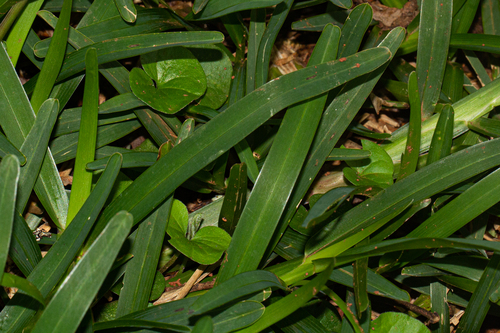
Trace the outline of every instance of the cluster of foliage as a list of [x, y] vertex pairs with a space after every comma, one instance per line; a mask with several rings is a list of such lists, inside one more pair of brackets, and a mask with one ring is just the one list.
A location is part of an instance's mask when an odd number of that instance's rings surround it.
[[[138, 7], [132, 0], [0, 0], [0, 153], [0, 285], [20, 289], [12, 298], [0, 287], [0, 332], [159, 332], [408, 332], [450, 332], [450, 307], [463, 310], [456, 332], [479, 332], [486, 315], [500, 315], [500, 243], [483, 239], [485, 234], [497, 237], [493, 222], [499, 214], [500, 149], [500, 122], [495, 107], [500, 104], [499, 60], [494, 53], [500, 53], [500, 0], [420, 0], [420, 12], [408, 27], [383, 31], [374, 24], [372, 8], [366, 3], [354, 7], [351, 0], [194, 0], [192, 12], [182, 19], [162, 1], [148, 0]], [[273, 46], [286, 21], [296, 12], [320, 13], [292, 23], [292, 29], [321, 32], [306, 68], [278, 77], [269, 68]], [[360, 125], [355, 115], [382, 91], [382, 105], [409, 110], [409, 123], [392, 134], [373, 133]], [[214, 197], [208, 205], [189, 214], [185, 204], [174, 197], [185, 189]], [[71, 192], [64, 187], [57, 165], [75, 159]], [[16, 70], [19, 58], [40, 70], [23, 86]], [[147, 139], [133, 150], [113, 143], [137, 130]], [[35, 18], [55, 28], [52, 37], [40, 40], [33, 28]], [[341, 146], [349, 132], [372, 140], [362, 140], [363, 149], [348, 149]], [[43, 217], [53, 225], [52, 237], [34, 238]], [[65, 107], [81, 83], [84, 87], [83, 107]], [[112, 86], [117, 93], [99, 106], [99, 83]], [[26, 212], [32, 190], [46, 215]], [[328, 161], [341, 161], [342, 166], [314, 183]], [[468, 34], [477, 12], [482, 13], [482, 34]], [[405, 305], [413, 311], [385, 312], [380, 303]], [[165, 275], [173, 276], [180, 288], [165, 293]], [[123, 60], [139, 56], [141, 66], [125, 66]], [[402, 8], [406, 0], [386, 0], [387, 4]], [[195, 282], [209, 287], [188, 294]], [[372, 321], [372, 307], [382, 314]], [[218, 23], [224, 32], [209, 31]], [[462, 64], [472, 71], [465, 75]]]

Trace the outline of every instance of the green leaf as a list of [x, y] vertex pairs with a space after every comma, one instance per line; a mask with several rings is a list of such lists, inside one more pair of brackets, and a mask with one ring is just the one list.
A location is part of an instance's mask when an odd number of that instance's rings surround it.
[[40, 248], [32, 232], [29, 228], [24, 218], [17, 212], [15, 212], [12, 233], [11, 243], [9, 251], [9, 255], [16, 265], [25, 276], [29, 276], [34, 269], [35, 266], [39, 263], [42, 258]]
[[[0, 47], [0, 67], [3, 69], [0, 74], [0, 109], [2, 109], [2, 117], [0, 117], [0, 124], [7, 138], [13, 143], [15, 147], [20, 148], [24, 142], [35, 121], [35, 115], [20, 82], [15, 70], [10, 61], [4, 46]], [[47, 151], [46, 156], [43, 160], [42, 165], [35, 187], [35, 191], [43, 206], [55, 224], [61, 227], [65, 227], [68, 201], [62, 182], [50, 151]]]
[[32, 331], [33, 333], [48, 332], [74, 332], [83, 318], [96, 294], [109, 271], [116, 257], [132, 226], [133, 218], [129, 213], [122, 211], [110, 220], [107, 226], [82, 258], [75, 266], [67, 276], [47, 306], [45, 310], [37, 321]]
[[8, 273], [3, 273], [2, 279], [0, 283], [0, 286], [14, 288], [18, 288], [37, 301], [44, 307], [45, 306], [45, 302], [43, 297], [39, 290], [29, 281], [25, 279], [15, 275]]
[[194, 311], [194, 314], [199, 315], [220, 307], [228, 303], [238, 299], [244, 296], [252, 294], [270, 287], [282, 289], [287, 288], [273, 273], [265, 271], [251, 271], [239, 274], [212, 289], [207, 293], [201, 296], [190, 306], [190, 310]]
[[193, 6], [192, 10], [194, 14], [198, 14], [207, 4], [209, 0], [194, 0]]
[[238, 222], [246, 202], [247, 192], [247, 171], [246, 164], [242, 163], [231, 166], [230, 174], [227, 181], [227, 189], [224, 197], [224, 201], [220, 213], [218, 225], [230, 235], [233, 234]]
[[197, 333], [212, 333], [213, 331], [213, 322], [210, 316], [203, 316], [202, 318], [198, 319], [194, 327], [193, 328], [192, 332]]
[[26, 157], [8, 140], [4, 135], [0, 133], [0, 158], [5, 158], [8, 154], [14, 155], [18, 158], [19, 162], [20, 165], [24, 165], [26, 162]]
[[330, 0], [330, 2], [337, 6], [341, 8], [348, 9], [352, 7], [352, 1], [350, 0]]
[[417, 63], [417, 71], [418, 89], [420, 94], [422, 118], [424, 120], [430, 117], [433, 113], [440, 94], [442, 82], [445, 70], [448, 53], [448, 47], [450, 40], [452, 20], [453, 2], [449, 1], [442, 2], [438, 1], [424, 0], [421, 5], [420, 12], [420, 26], [418, 40]]
[[427, 157], [427, 166], [450, 154], [451, 150], [453, 135], [454, 112], [453, 107], [449, 105], [445, 105], [445, 107], [441, 110], [434, 134], [433, 135], [429, 150], [429, 153]]
[[410, 118], [407, 142], [401, 161], [400, 172], [399, 170], [398, 181], [415, 172], [418, 162], [419, 157], [420, 137], [421, 121], [422, 117], [421, 112], [421, 105], [418, 91], [418, 87], [416, 73], [412, 72], [409, 77], [408, 88], [408, 92], [410, 104]]
[[363, 148], [371, 152], [369, 159], [358, 161], [348, 161], [347, 163], [352, 168], [344, 168], [344, 176], [353, 184], [357, 186], [371, 186], [373, 185], [385, 188], [389, 186], [393, 183], [393, 178], [392, 178], [394, 167], [391, 159], [384, 149], [374, 142], [366, 140], [362, 140]]
[[62, 67], [65, 54], [69, 30], [69, 25], [71, 14], [72, 0], [64, 0], [58, 22], [55, 28], [50, 47], [40, 73], [39, 77], [41, 84], [36, 84], [31, 100], [31, 104], [35, 114], [37, 114], [42, 104], [49, 96], [60, 71]]
[[[200, 228], [191, 239], [186, 238], [188, 231], [188, 227], [187, 210], [170, 221], [167, 231], [171, 238], [169, 241], [172, 246], [191, 259], [201, 264], [208, 265], [212, 264], [219, 260], [222, 254], [229, 245], [231, 238], [225, 231], [215, 226], [208, 226]], [[181, 202], [174, 201], [173, 215], [177, 210], [186, 210], [180, 208]]]
[[[172, 149], [169, 153], [169, 158], [161, 159], [140, 176], [121, 194], [119, 199], [110, 204], [102, 216], [102, 220], [96, 228], [94, 238], [103, 228], [107, 220], [123, 207], [127, 207], [138, 222], [160, 203], [182, 183], [244, 138], [271, 117], [285, 107], [302, 100], [322, 93], [356, 76], [376, 68], [387, 61], [390, 56], [389, 51], [384, 47], [365, 51], [347, 58], [342, 62], [338, 61], [321, 64], [314, 68], [307, 68], [281, 77], [277, 80], [271, 82], [238, 101]], [[231, 123], [231, 127], [226, 126]], [[360, 65], [359, 69], [356, 64]]]
[[[327, 97], [326, 93], [289, 108], [284, 117], [268, 156], [243, 211], [227, 252], [228, 261], [223, 263], [217, 278], [217, 283], [221, 283], [229, 278], [242, 272], [257, 269], [280, 218], [307, 154], [319, 122]], [[320, 37], [308, 65], [312, 67], [335, 58], [337, 51], [337, 44], [339, 29], [329, 24]]]
[[16, 210], [23, 213], [37, 178], [43, 161], [45, 157], [49, 140], [52, 129], [56, 121], [59, 105], [58, 101], [53, 99], [48, 99], [41, 105], [39, 113], [39, 117], [37, 116], [33, 125], [24, 142], [19, 150], [27, 157], [27, 162], [20, 171], [20, 178], [16, 206]]
[[345, 21], [348, 16], [348, 11], [343, 11], [334, 10], [330, 11], [325, 12], [327, 13], [317, 15], [296, 21], [292, 23], [292, 30], [307, 31], [322, 31], [327, 24], [332, 24], [341, 28]]
[[379, 333], [391, 333], [402, 332], [402, 331], [410, 333], [428, 333], [429, 331], [427, 327], [423, 323], [416, 319], [406, 314], [402, 313], [391, 312], [381, 313], [381, 315], [371, 323], [371, 328], [370, 332]]
[[251, 13], [248, 42], [247, 62], [246, 71], [246, 82], [245, 86], [246, 90], [246, 94], [248, 94], [255, 90], [255, 78], [257, 67], [257, 59], [259, 52], [259, 46], [266, 28], [266, 9], [253, 9]]
[[360, 4], [353, 9], [349, 14], [342, 28], [342, 33], [339, 45], [338, 58], [347, 56], [355, 53], [359, 49], [365, 33], [372, 21], [373, 11], [369, 4]]
[[485, 118], [481, 117], [471, 121], [468, 123], [468, 127], [475, 132], [485, 135], [495, 137], [495, 138], [500, 137], [500, 119], [492, 118]]
[[[146, 152], [136, 152], [132, 150], [128, 150], [130, 151], [122, 153], [123, 159], [122, 168], [148, 167], [152, 165], [157, 161], [158, 157], [158, 153]], [[92, 162], [87, 164], [86, 167], [87, 170], [100, 170], [105, 168], [108, 161], [110, 157], [105, 157]]]
[[114, 0], [116, 6], [123, 20], [129, 23], [133, 23], [136, 21], [137, 15], [137, 10], [134, 4], [133, 0]]
[[[343, 248], [339, 242], [352, 235], [369, 235], [372, 231], [367, 231], [368, 227], [376, 224], [378, 219], [388, 215], [393, 211], [406, 207], [409, 203], [427, 198], [451, 186], [500, 164], [500, 158], [494, 154], [496, 146], [500, 144], [500, 140], [492, 140], [459, 152], [442, 159], [443, 163], [434, 163], [396, 183], [374, 197], [355, 207], [342, 216], [340, 220], [336, 220], [319, 235], [321, 241], [315, 244], [311, 243], [306, 253], [310, 255], [333, 244]], [[331, 226], [335, 225], [335, 232], [328, 231]]]
[[156, 110], [171, 114], [176, 113], [195, 99], [198, 98], [204, 94], [207, 86], [205, 74], [199, 62], [188, 49], [181, 47], [174, 47], [146, 54], [141, 57], [144, 72], [139, 69], [135, 68], [130, 72], [130, 85], [134, 94], [142, 101]]
[[93, 328], [95, 331], [104, 330], [109, 330], [115, 328], [134, 328], [157, 329], [166, 330], [176, 332], [192, 332], [189, 328], [181, 325], [177, 325], [168, 323], [164, 323], [156, 321], [145, 320], [137, 319], [121, 319], [120, 319], [96, 323]]
[[254, 324], [240, 331], [241, 332], [259, 332], [289, 315], [299, 308], [317, 294], [323, 285], [324, 286], [333, 268], [333, 264], [330, 264], [322, 273], [301, 287], [280, 300], [267, 307], [263, 316]]
[[433, 312], [437, 313], [440, 319], [439, 323], [436, 324], [438, 327], [437, 333], [450, 333], [450, 325], [449, 306], [447, 302], [447, 286], [440, 282], [433, 282], [430, 286], [431, 308]]
[[4, 272], [10, 245], [13, 226], [15, 207], [15, 201], [17, 190], [17, 184], [19, 180], [19, 161], [15, 155], [7, 155], [0, 164], [0, 216], [2, 216], [2, 220], [0, 222], [0, 272]]
[[229, 2], [222, 0], [210, 0], [201, 11], [198, 10], [193, 17], [194, 19], [201, 20], [206, 20], [216, 18], [230, 13], [237, 12], [244, 10], [260, 8], [268, 7], [273, 6], [278, 4], [283, 0], [234, 0]]
[[371, 156], [371, 152], [367, 150], [357, 149], [337, 148], [333, 148], [326, 160], [328, 161], [339, 160], [347, 161], [348, 160], [361, 160], [369, 158]]
[[167, 220], [166, 218], [170, 213], [173, 197], [170, 197], [141, 223], [137, 230], [137, 234], [132, 249], [133, 261], [127, 264], [123, 285], [118, 302], [116, 316], [120, 317], [135, 311], [142, 310], [147, 308], [154, 280], [165, 233]]
[[187, 49], [198, 59], [205, 74], [207, 87], [205, 93], [199, 101], [198, 105], [206, 106], [215, 109], [220, 108], [226, 100], [229, 93], [231, 83], [232, 71], [232, 64], [227, 54], [217, 45], [200, 45], [195, 47], [188, 47]]
[[493, 35], [500, 35], [500, 4], [495, 0], [485, 0], [481, 2], [481, 12], [482, 22], [484, 34]]
[[86, 55], [86, 70], [84, 94], [80, 125], [80, 130], [78, 136], [78, 143], [75, 164], [73, 171], [73, 178], [72, 189], [68, 211], [67, 225], [68, 225], [80, 209], [90, 194], [92, 183], [92, 172], [86, 171], [86, 165], [94, 160], [97, 137], [97, 126], [99, 95], [99, 82], [97, 60], [97, 51], [93, 48], [89, 48]]
[[[109, 160], [108, 166], [100, 178], [96, 186], [82, 208], [75, 217], [72, 224], [70, 225], [51, 248], [43, 259], [29, 275], [28, 280], [34, 284], [40, 291], [44, 297], [48, 296], [51, 290], [55, 287], [70, 265], [90, 231], [97, 217], [105, 203], [112, 188], [119, 171], [122, 157], [118, 154]], [[0, 318], [3, 322], [3, 328], [8, 331], [16, 331], [22, 329], [36, 312], [37, 306], [32, 303], [25, 303], [26, 307], [20, 307], [16, 305], [19, 300], [23, 300], [23, 293], [17, 293], [12, 300], [12, 304], [7, 304], [0, 314]]]
[[500, 255], [496, 252], [492, 257], [483, 273], [479, 282], [465, 310], [465, 313], [461, 319], [457, 331], [459, 333], [475, 333], [480, 331], [483, 322], [490, 307], [489, 297], [495, 291], [500, 277]]

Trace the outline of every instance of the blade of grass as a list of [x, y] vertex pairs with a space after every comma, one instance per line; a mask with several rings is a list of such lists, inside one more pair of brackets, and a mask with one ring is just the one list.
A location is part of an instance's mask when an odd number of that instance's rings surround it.
[[259, 47], [261, 40], [266, 28], [266, 9], [255, 9], [251, 11], [250, 26], [249, 31], [248, 46], [246, 76], [246, 94], [248, 94], [255, 90], [255, 78], [257, 66], [257, 58]]
[[116, 257], [132, 226], [133, 218], [129, 213], [122, 211], [115, 215], [101, 234], [92, 245], [87, 252], [67, 276], [57, 291], [36, 323], [32, 331], [33, 333], [52, 332], [74, 332], [83, 318], [94, 297], [109, 271]]
[[8, 154], [13, 155], [17, 157], [20, 165], [24, 165], [26, 162], [26, 157], [8, 140], [4, 135], [0, 133], [0, 158], [5, 158]]
[[114, 0], [115, 4], [123, 20], [129, 23], [133, 23], [136, 21], [137, 15], [137, 10], [134, 4], [133, 0]]
[[433, 330], [433, 332], [438, 333], [450, 333], [450, 324], [449, 307], [447, 301], [447, 287], [440, 282], [431, 283], [430, 287], [431, 309], [439, 315], [440, 319], [439, 323], [435, 325], [438, 326], [437, 330]]
[[372, 21], [373, 11], [370, 5], [366, 4], [362, 4], [355, 7], [351, 12], [345, 21], [344, 25], [342, 28], [342, 34], [339, 43], [338, 58], [344, 57], [355, 53], [359, 48], [363, 39], [363, 37]]
[[420, 25], [418, 41], [417, 60], [417, 76], [421, 105], [422, 119], [424, 120], [428, 118], [433, 114], [435, 106], [438, 100], [444, 74], [448, 52], [448, 47], [450, 40], [452, 21], [453, 1], [422, 0], [420, 11]]
[[[382, 67], [369, 74], [354, 80], [346, 85], [324, 112], [311, 147], [294, 189], [291, 194], [288, 205], [281, 221], [279, 229], [274, 238], [267, 252], [272, 251], [284, 232], [298, 207], [330, 152], [354, 118], [364, 101], [369, 95], [384, 71], [386, 67]], [[378, 47], [388, 47], [393, 55], [396, 51], [404, 38], [404, 30], [397, 28], [392, 30]]]
[[[363, 258], [355, 261], [353, 267], [353, 279], [354, 297], [356, 310], [358, 318], [361, 319], [363, 314], [369, 306], [369, 300], [367, 290], [367, 284], [368, 258]], [[369, 238], [367, 238], [356, 245], [358, 246], [362, 246], [370, 243]]]
[[15, 207], [15, 201], [17, 190], [17, 185], [19, 178], [19, 161], [15, 155], [7, 155], [0, 164], [0, 216], [2, 216], [2, 220], [0, 222], [0, 272], [4, 272], [10, 245], [13, 226]]
[[18, 288], [41, 304], [44, 308], [45, 304], [44, 299], [40, 292], [32, 283], [25, 279], [16, 275], [8, 273], [3, 273], [2, 279], [0, 282], [0, 286], [14, 288]]
[[169, 216], [173, 199], [172, 195], [167, 200], [152, 213], [139, 225], [133, 247], [132, 252], [134, 259], [127, 266], [125, 273], [123, 285], [118, 302], [118, 306], [116, 312], [116, 317], [120, 317], [136, 311], [142, 310], [147, 308], [150, 294], [152, 288], [165, 233], [168, 221], [165, 217]]
[[480, 331], [483, 322], [490, 307], [489, 297], [495, 290], [500, 277], [500, 256], [497, 251], [491, 258], [471, 298], [463, 316], [460, 321], [457, 333], [475, 333]]
[[[272, 48], [275, 43], [277, 36], [287, 17], [293, 3], [293, 0], [284, 0], [276, 5], [270, 20], [259, 44], [255, 72], [255, 88], [258, 88], [267, 82], [268, 78], [268, 73]], [[249, 91], [253, 90], [251, 87]]]
[[420, 98], [418, 92], [418, 86], [416, 73], [412, 72], [409, 77], [408, 88], [410, 107], [410, 117], [408, 135], [407, 140], [401, 162], [399, 174], [397, 180], [399, 181], [403, 179], [416, 171], [419, 155], [420, 140], [421, 118], [422, 119]]
[[33, 270], [35, 266], [39, 263], [42, 258], [40, 248], [36, 241], [32, 232], [29, 228], [24, 218], [17, 212], [15, 212], [10, 249], [9, 250], [9, 255], [16, 265], [25, 276], [29, 276]]
[[12, 28], [6, 41], [6, 47], [8, 50], [9, 57], [11, 60], [14, 66], [16, 65], [22, 49], [23, 45], [30, 30], [33, 22], [35, 20], [36, 14], [40, 9], [44, 1], [45, 0], [36, 0], [28, 2], [28, 3], [19, 17]]
[[83, 103], [81, 117], [75, 165], [73, 169], [73, 179], [72, 188], [68, 211], [67, 226], [76, 215], [90, 194], [92, 183], [92, 172], [86, 171], [86, 165], [94, 160], [97, 136], [97, 128], [99, 96], [99, 87], [97, 57], [97, 51], [93, 48], [89, 48], [86, 55], [86, 74]]
[[[112, 188], [119, 171], [122, 158], [117, 154], [109, 161], [108, 166], [100, 178], [96, 186], [82, 208], [75, 217], [72, 224], [65, 231], [48, 252], [43, 259], [28, 276], [28, 280], [34, 284], [40, 291], [44, 297], [48, 296], [50, 292], [57, 284], [67, 270], [91, 229], [97, 217], [105, 203]], [[26, 300], [22, 293], [18, 292], [0, 314], [0, 319], [3, 323], [2, 328], [9, 332], [16, 332], [21, 331], [36, 312], [37, 306], [30, 301]], [[19, 302], [23, 303], [23, 306], [19, 306]]]
[[[348, 58], [344, 62], [336, 61], [319, 65], [315, 68], [307, 68], [291, 73], [269, 83], [238, 101], [198, 130], [170, 151], [168, 159], [161, 159], [140, 176], [107, 209], [93, 237], [98, 234], [108, 219], [121, 209], [122, 205], [126, 206], [138, 221], [148, 214], [152, 208], [159, 204], [183, 182], [244, 138], [276, 113], [288, 106], [310, 97], [316, 96], [356, 76], [378, 67], [389, 59], [391, 53], [385, 48], [378, 48], [361, 52]], [[161, 178], [157, 178], [157, 171], [161, 170]]]
[[[21, 147], [33, 125], [35, 121], [35, 116], [28, 99], [24, 91], [14, 68], [5, 49], [5, 45], [0, 46], [0, 66], [2, 70], [0, 73], [0, 106], [2, 110], [2, 117], [0, 117], [0, 124], [7, 137], [17, 148]], [[35, 191], [43, 206], [51, 218], [58, 227], [64, 228], [66, 222], [66, 218], [68, 199], [56, 166], [49, 150], [43, 160], [41, 170], [35, 185]]]
[[226, 231], [229, 235], [233, 235], [235, 229], [239, 220], [245, 204], [247, 195], [247, 173], [246, 164], [243, 163], [234, 165], [231, 168], [229, 177], [227, 180], [227, 189], [224, 197], [224, 201], [219, 216], [218, 226]]
[[210, 0], [206, 5], [200, 12], [192, 17], [198, 20], [206, 20], [216, 18], [230, 13], [237, 12], [244, 10], [260, 8], [268, 7], [278, 5], [283, 0], [253, 0], [249, 1], [245, 0], [234, 0], [229, 2], [222, 0]]
[[40, 73], [39, 76], [40, 81], [35, 87], [31, 100], [31, 105], [36, 115], [43, 102], [48, 98], [60, 71], [63, 65], [65, 54], [69, 30], [69, 23], [71, 15], [72, 0], [64, 0], [63, 5], [58, 22], [55, 28], [50, 47]]
[[452, 106], [446, 105], [440, 113], [436, 128], [432, 138], [427, 159], [427, 165], [433, 163], [450, 154], [451, 150], [453, 135], [454, 111]]
[[45, 158], [50, 135], [56, 121], [59, 105], [57, 100], [49, 99], [44, 102], [40, 108], [40, 117], [37, 116], [33, 125], [24, 142], [19, 150], [27, 157], [27, 162], [20, 171], [20, 178], [17, 198], [16, 203], [16, 211], [23, 213], [34, 185], [38, 177], [44, 158]]
[[481, 2], [481, 12], [482, 22], [484, 34], [495, 35], [500, 35], [500, 3], [495, 0], [485, 0]]
[[[290, 108], [285, 115], [273, 145], [240, 218], [226, 256], [227, 261], [222, 264], [217, 279], [217, 285], [233, 276], [246, 271], [257, 269], [280, 218], [292, 190], [312, 141], [322, 113], [328, 94], [323, 94]], [[335, 58], [337, 53], [340, 28], [328, 24], [319, 39], [307, 67], [312, 67]]]

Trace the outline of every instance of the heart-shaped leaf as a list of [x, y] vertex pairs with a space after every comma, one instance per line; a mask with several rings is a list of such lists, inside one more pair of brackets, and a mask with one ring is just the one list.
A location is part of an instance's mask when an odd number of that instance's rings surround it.
[[189, 258], [201, 264], [208, 265], [212, 264], [219, 260], [223, 252], [228, 248], [231, 238], [223, 229], [213, 226], [201, 227], [192, 237], [187, 235], [189, 226], [188, 215], [187, 209], [180, 201], [175, 200], [172, 206], [171, 213], [167, 229], [167, 233], [171, 237], [170, 242], [172, 246]]
[[204, 70], [199, 62], [190, 51], [183, 47], [179, 46], [160, 50], [143, 55], [141, 59], [144, 71], [137, 68], [133, 69], [130, 74], [130, 85], [133, 92], [139, 99], [156, 110], [167, 113], [172, 114], [177, 112], [194, 100], [200, 97], [204, 94], [207, 87], [207, 82]]
[[357, 186], [367, 186], [376, 185], [385, 188], [389, 186], [393, 183], [393, 176], [394, 167], [391, 158], [385, 151], [385, 150], [375, 143], [367, 140], [362, 140], [363, 149], [371, 151], [371, 156], [367, 159], [356, 161], [346, 161], [351, 168], [343, 168], [344, 176], [353, 184]]

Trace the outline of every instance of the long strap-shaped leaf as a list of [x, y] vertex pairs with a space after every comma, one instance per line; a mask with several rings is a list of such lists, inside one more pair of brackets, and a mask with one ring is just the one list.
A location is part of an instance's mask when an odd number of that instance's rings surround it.
[[24, 165], [26, 162], [26, 157], [8, 140], [4, 135], [0, 133], [0, 158], [3, 158], [10, 154], [15, 155], [19, 160], [20, 165]]
[[16, 203], [16, 208], [18, 212], [22, 213], [26, 205], [40, 170], [43, 161], [45, 157], [50, 136], [56, 121], [59, 105], [58, 101], [53, 99], [48, 99], [41, 105], [39, 114], [36, 118], [33, 126], [20, 149], [20, 150], [27, 158], [27, 162], [23, 167], [20, 174], [19, 191]]
[[422, 118], [426, 119], [432, 115], [440, 93], [445, 69], [451, 32], [453, 1], [422, 0], [420, 16], [420, 29], [418, 41], [417, 64], [417, 75], [419, 94], [420, 92]]
[[15, 201], [17, 190], [17, 183], [19, 179], [19, 160], [13, 155], [7, 155], [0, 164], [0, 216], [2, 216], [0, 223], [0, 272], [4, 272], [5, 265], [7, 261], [8, 254], [13, 225], [15, 206]]
[[49, 332], [70, 333], [75, 332], [80, 322], [83, 318], [87, 310], [114, 262], [116, 257], [132, 226], [133, 218], [129, 213], [122, 211], [115, 215], [101, 234], [92, 245], [89, 250], [77, 264], [62, 283], [60, 287], [38, 320], [32, 332], [35, 333]]
[[[257, 269], [280, 218], [294, 185], [315, 133], [327, 98], [326, 93], [312, 99], [289, 108], [283, 120], [272, 147], [252, 192], [243, 211], [227, 252], [227, 260], [223, 263], [217, 279], [218, 284], [240, 273]], [[336, 58], [341, 29], [332, 25], [327, 25], [324, 30], [315, 48], [308, 66], [313, 66]]]
[[369, 235], [373, 230], [366, 229], [376, 223], [385, 216], [413, 201], [419, 201], [429, 197], [453, 185], [500, 164], [500, 139], [495, 139], [456, 153], [438, 161], [409, 176], [349, 211], [338, 219], [330, 223], [319, 233], [309, 241], [306, 247], [306, 255], [316, 258], [326, 256], [330, 257], [334, 252], [346, 250], [344, 248], [326, 249], [355, 234], [361, 239]]
[[340, 61], [330, 62], [302, 70], [286, 75], [263, 86], [235, 103], [195, 132], [170, 151], [168, 159], [161, 159], [146, 171], [113, 202], [108, 207], [96, 227], [94, 238], [112, 216], [125, 207], [133, 214], [135, 223], [137, 223], [187, 179], [240, 141], [275, 114], [284, 108], [300, 101], [323, 93], [357, 76], [373, 70], [386, 62], [390, 58], [390, 53], [385, 47], [361, 52]]
[[[18, 149], [24, 142], [35, 121], [35, 115], [14, 68], [11, 62], [3, 44], [0, 48], [0, 84], [0, 108], [2, 111], [2, 117], [0, 117], [0, 125], [9, 139]], [[47, 151], [35, 186], [35, 191], [42, 204], [54, 222], [59, 227], [64, 228], [66, 221], [66, 216], [68, 204], [68, 199], [63, 185], [50, 151]]]
[[[28, 280], [34, 284], [41, 292], [44, 297], [46, 297], [65, 273], [76, 254], [83, 243], [108, 197], [121, 166], [121, 155], [116, 154], [108, 161], [108, 166], [100, 178], [96, 186], [84, 205], [75, 217], [72, 224], [66, 230], [52, 247], [47, 254], [28, 277]], [[14, 297], [6, 306], [0, 314], [1, 332], [18, 332], [22, 330], [26, 324], [35, 313], [37, 308], [35, 303], [29, 302], [23, 297], [22, 293], [18, 293]], [[24, 299], [25, 303], [21, 306], [17, 305], [20, 299]]]

